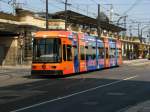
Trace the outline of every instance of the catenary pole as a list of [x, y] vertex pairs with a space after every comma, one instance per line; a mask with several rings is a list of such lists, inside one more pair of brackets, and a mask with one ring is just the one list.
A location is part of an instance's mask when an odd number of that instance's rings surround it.
[[46, 30], [48, 30], [48, 0], [46, 0]]

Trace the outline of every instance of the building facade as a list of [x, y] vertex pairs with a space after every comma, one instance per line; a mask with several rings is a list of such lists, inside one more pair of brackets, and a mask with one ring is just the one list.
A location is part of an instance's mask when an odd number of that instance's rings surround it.
[[[0, 15], [0, 66], [12, 65], [16, 65], [21, 64], [30, 65], [32, 60], [32, 43], [34, 32], [38, 31], [39, 30], [45, 30], [46, 25], [45, 18], [40, 17], [38, 16], [34, 13], [33, 12], [21, 9], [17, 9], [16, 11], [16, 15], [8, 14], [1, 12]], [[122, 48], [123, 54], [124, 59], [130, 59], [145, 58], [147, 53], [147, 49], [150, 49], [150, 45], [149, 45], [145, 43], [140, 43], [139, 39], [135, 37], [131, 38], [127, 37], [125, 38], [121, 38], [121, 36], [117, 35], [116, 34], [115, 30], [120, 30], [115, 28], [113, 25], [106, 24], [102, 23], [104, 29], [101, 29], [101, 37], [105, 36], [110, 37], [116, 39], [120, 39], [122, 42]], [[90, 29], [83, 25], [81, 29], [79, 24], [75, 25], [71, 23], [68, 26], [68, 30], [74, 30], [84, 32], [89, 32], [93, 34], [96, 34], [95, 28], [91, 28], [91, 24], [90, 25]], [[50, 19], [49, 22], [49, 28], [52, 29], [58, 28], [60, 29], [64, 29], [64, 20], [60, 20], [60, 18], [56, 19]], [[97, 23], [93, 20], [94, 19], [88, 18], [84, 20], [83, 21], [91, 21], [91, 23], [95, 24]], [[77, 13], [70, 13], [76, 15], [73, 17], [79, 17]], [[83, 18], [87, 18], [82, 15], [79, 15]], [[105, 28], [109, 28], [108, 31], [104, 30]], [[75, 18], [72, 18], [72, 22]], [[55, 17], [59, 15], [54, 15]], [[82, 21], [78, 21], [81, 23]], [[112, 33], [111, 31], [112, 28]]]

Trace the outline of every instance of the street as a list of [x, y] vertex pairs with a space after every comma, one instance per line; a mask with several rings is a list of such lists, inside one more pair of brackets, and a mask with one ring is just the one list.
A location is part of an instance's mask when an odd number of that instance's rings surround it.
[[73, 0], [0, 0], [0, 112], [150, 112], [150, 14], [149, 10], [150, 0]]
[[142, 60], [125, 61], [124, 64], [119, 67], [97, 71], [60, 78], [40, 77], [33, 77], [35, 78], [30, 77], [30, 69], [26, 68], [23, 74], [23, 70], [14, 70], [12, 76], [8, 76], [12, 73], [7, 70], [0, 73], [0, 76], [6, 75], [5, 71], [8, 71], [7, 76], [1, 78], [0, 85], [0, 112], [59, 112], [124, 112], [129, 108], [142, 102], [150, 100], [150, 61], [146, 59], [140, 59]]

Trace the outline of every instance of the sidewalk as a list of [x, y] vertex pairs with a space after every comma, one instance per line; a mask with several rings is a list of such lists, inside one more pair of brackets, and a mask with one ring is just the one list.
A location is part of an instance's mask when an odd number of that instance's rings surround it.
[[41, 79], [31, 79], [31, 66], [26, 66], [22, 65], [20, 66], [4, 66], [0, 67], [0, 87], [10, 86], [18, 84], [28, 83], [33, 82]]
[[15, 66], [0, 66], [0, 76], [5, 74], [10, 75], [20, 75], [18, 76], [22, 75], [26, 75], [29, 74], [30, 70], [31, 70], [31, 66], [19, 65]]
[[11, 65], [13, 66], [0, 66], [0, 70], [5, 69], [23, 69], [21, 68], [25, 69], [23, 68], [30, 69], [31, 67], [31, 65], [13, 65], [15, 66]]
[[124, 60], [123, 63], [134, 63], [145, 62], [149, 62], [149, 60], [147, 59], [137, 59], [133, 60]]
[[146, 101], [142, 103], [140, 103], [124, 111], [125, 112], [150, 112], [150, 101]]
[[137, 59], [135, 60], [125, 60], [124, 59], [123, 64], [130, 66], [141, 66], [147, 64], [145, 65], [149, 64], [148, 65], [150, 64], [150, 60], [146, 59]]

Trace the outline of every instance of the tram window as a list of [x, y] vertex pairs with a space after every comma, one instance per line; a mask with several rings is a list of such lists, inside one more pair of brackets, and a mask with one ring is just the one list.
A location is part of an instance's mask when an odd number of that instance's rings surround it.
[[67, 61], [72, 61], [72, 46], [71, 45], [67, 45]]
[[73, 45], [74, 48], [77, 48], [77, 45]]
[[92, 60], [93, 58], [93, 51], [92, 46], [88, 46], [88, 48], [86, 48], [86, 60]]
[[106, 49], [106, 58], [108, 59], [109, 58], [108, 49], [107, 47]]
[[110, 48], [109, 55], [110, 58], [115, 58], [115, 49], [114, 48]]
[[85, 51], [84, 53], [85, 49], [84, 46], [80, 46], [80, 58], [81, 60], [85, 60]]
[[63, 45], [63, 60], [66, 61], [66, 45]]
[[104, 56], [104, 49], [103, 48], [99, 48], [99, 57], [98, 55], [99, 59], [102, 58], [103, 60]]
[[96, 49], [96, 47], [94, 46], [91, 48]]
[[117, 47], [116, 56], [118, 58], [119, 58], [120, 52], [118, 48]]
[[86, 49], [88, 49], [88, 46], [85, 46]]
[[112, 58], [112, 49], [110, 47], [109, 53], [109, 57]]
[[95, 60], [96, 58], [96, 54], [93, 54], [93, 55], [92, 59]]
[[93, 46], [92, 48], [92, 59], [95, 60], [96, 58], [96, 50]]
[[94, 59], [93, 58], [93, 50], [91, 46], [88, 46], [87, 54], [88, 60]]
[[87, 57], [85, 57], [87, 61], [88, 59], [88, 47], [86, 45], [85, 50], [85, 56]]

